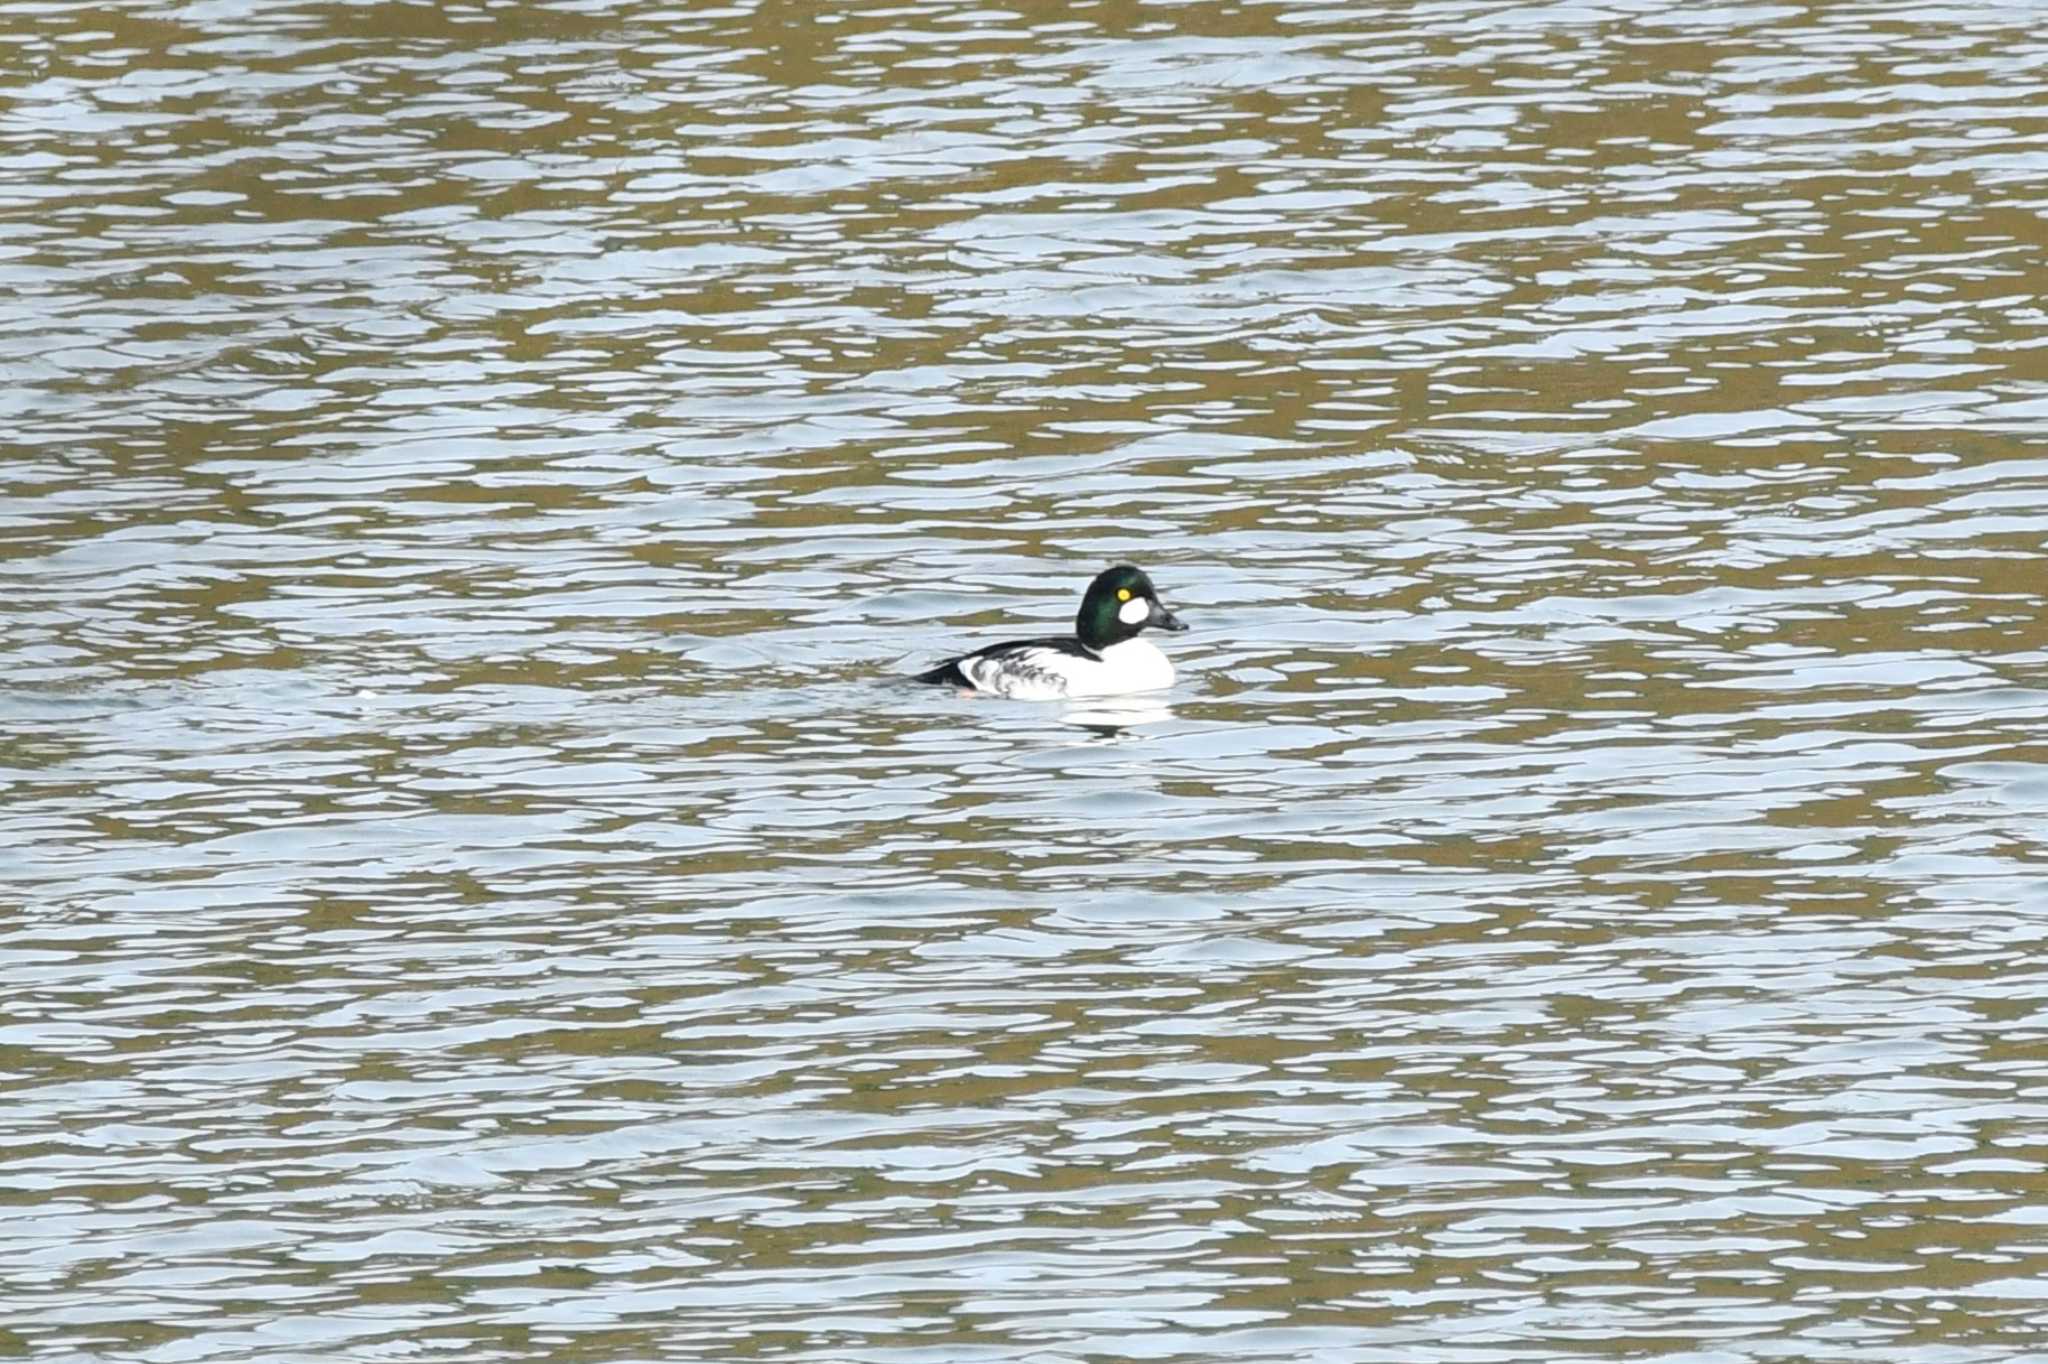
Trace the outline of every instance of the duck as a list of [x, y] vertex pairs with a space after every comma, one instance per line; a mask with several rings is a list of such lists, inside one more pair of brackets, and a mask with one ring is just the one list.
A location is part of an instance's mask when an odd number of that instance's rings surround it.
[[1073, 635], [998, 643], [951, 659], [915, 677], [916, 682], [954, 686], [1012, 699], [1037, 700], [1111, 696], [1165, 689], [1173, 684], [1176, 672], [1167, 655], [1139, 635], [1150, 628], [1180, 633], [1189, 627], [1165, 607], [1148, 575], [1134, 566], [1120, 563], [1096, 575], [1082, 598]]

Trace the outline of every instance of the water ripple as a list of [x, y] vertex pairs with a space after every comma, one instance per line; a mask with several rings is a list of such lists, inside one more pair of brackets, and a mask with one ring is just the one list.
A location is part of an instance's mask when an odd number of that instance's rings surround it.
[[[2043, 752], [2044, 321], [2033, 293], [2048, 48], [2024, 5], [1271, 5], [1039, 16], [935, 1], [904, 7], [186, 7], [169, 16], [5, 6], [18, 40], [0, 127], [0, 401], [11, 443], [0, 499], [0, 1089], [0, 1351], [110, 1360], [618, 1358], [1501, 1361], [1572, 1356], [1962, 1362], [2016, 1359], [2039, 1339]], [[1063, 628], [1090, 572], [1138, 559], [1190, 622], [1172, 695], [1074, 707], [999, 705], [901, 682], [963, 641]]]

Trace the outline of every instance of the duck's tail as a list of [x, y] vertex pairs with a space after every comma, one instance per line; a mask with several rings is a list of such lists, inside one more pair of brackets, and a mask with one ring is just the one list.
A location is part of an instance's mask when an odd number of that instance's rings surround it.
[[963, 673], [959, 667], [959, 659], [949, 661], [923, 673], [915, 675], [913, 679], [917, 683], [940, 685], [952, 685], [971, 688], [972, 683]]

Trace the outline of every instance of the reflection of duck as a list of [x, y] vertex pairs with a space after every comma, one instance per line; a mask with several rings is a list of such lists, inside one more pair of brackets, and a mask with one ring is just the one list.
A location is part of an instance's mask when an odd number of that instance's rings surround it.
[[1174, 712], [1164, 700], [1148, 697], [1129, 696], [1109, 698], [1089, 698], [1062, 711], [1057, 717], [1060, 723], [1085, 729], [1099, 739], [1117, 741], [1139, 726], [1169, 721], [1174, 718]]
[[1174, 682], [1174, 666], [1160, 650], [1137, 636], [1149, 626], [1177, 632], [1188, 628], [1161, 603], [1149, 578], [1134, 566], [1119, 565], [1101, 572], [1088, 587], [1076, 619], [1076, 633], [1072, 636], [1000, 643], [954, 659], [916, 677], [919, 682], [955, 685], [1010, 698], [1034, 700], [1118, 695], [1166, 688]]

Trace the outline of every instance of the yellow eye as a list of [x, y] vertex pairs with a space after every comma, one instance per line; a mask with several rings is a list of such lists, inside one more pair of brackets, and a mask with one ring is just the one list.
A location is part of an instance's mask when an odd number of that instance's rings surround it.
[[1126, 602], [1130, 600], [1132, 596], [1131, 591], [1127, 588], [1119, 588], [1117, 594], [1118, 598], [1120, 602]]

